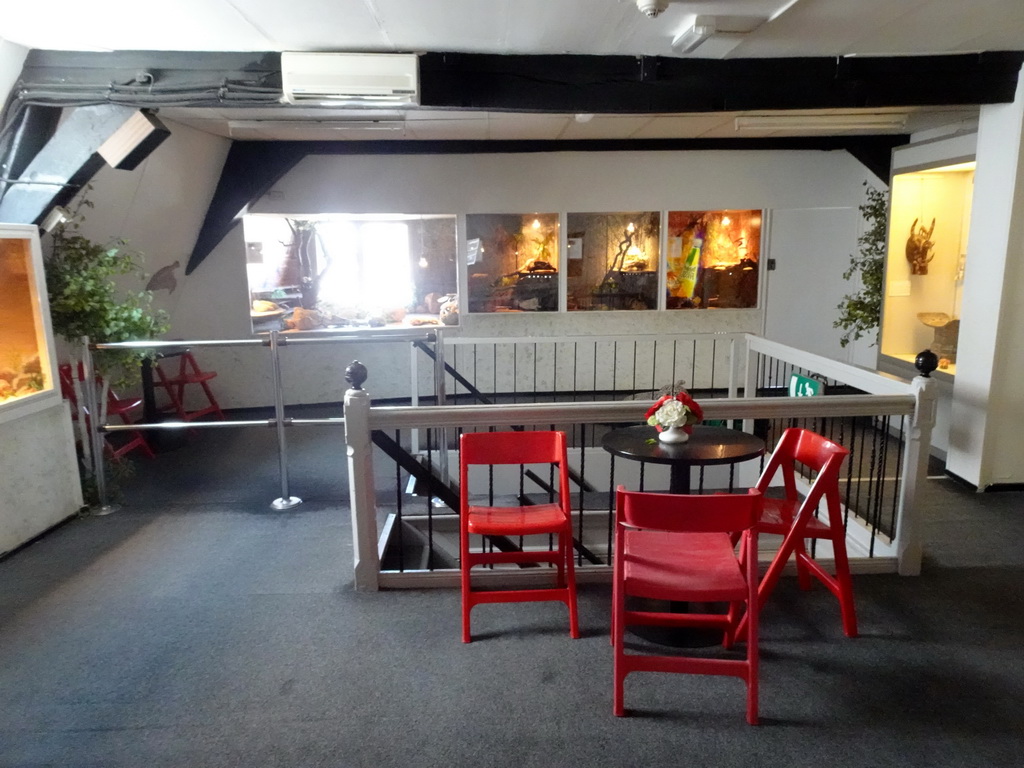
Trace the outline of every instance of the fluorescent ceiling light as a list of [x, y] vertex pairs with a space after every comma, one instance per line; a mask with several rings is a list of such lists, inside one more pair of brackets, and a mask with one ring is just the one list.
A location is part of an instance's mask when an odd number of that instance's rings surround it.
[[737, 45], [750, 33], [766, 21], [765, 17], [755, 16], [720, 15], [699, 15], [694, 17], [692, 25], [674, 38], [671, 45], [674, 50], [683, 54], [692, 52], [711, 38], [720, 41], [733, 43], [724, 50], [718, 51], [721, 55]]
[[671, 45], [672, 49], [680, 53], [690, 53], [702, 44], [710, 35], [714, 34], [714, 25], [701, 24], [695, 23], [683, 32], [673, 39]]
[[966, 162], [934, 168], [926, 169], [918, 172], [920, 173], [942, 173], [961, 172], [974, 171], [976, 168], [976, 161], [968, 161]]
[[848, 114], [826, 115], [742, 115], [735, 118], [735, 130], [740, 131], [760, 131], [783, 130], [806, 131], [833, 131], [854, 130], [895, 131], [904, 129], [908, 115], [901, 113], [890, 114]]
[[297, 120], [235, 120], [227, 122], [230, 134], [258, 131], [286, 132], [291, 131], [299, 132], [320, 131], [342, 132], [383, 131], [397, 131], [405, 129], [405, 122], [401, 120], [348, 119], [327, 121]]

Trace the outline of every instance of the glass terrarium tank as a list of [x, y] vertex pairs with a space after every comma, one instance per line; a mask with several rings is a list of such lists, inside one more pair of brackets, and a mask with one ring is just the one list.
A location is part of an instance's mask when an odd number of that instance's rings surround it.
[[641, 310], [657, 308], [660, 231], [660, 216], [658, 212], [625, 212], [621, 213], [568, 213], [567, 220], [567, 300], [569, 310]]
[[32, 226], [0, 224], [0, 285], [3, 289], [3, 299], [0, 303], [0, 409], [54, 392], [49, 314], [37, 227]]
[[469, 302], [469, 312], [525, 312], [558, 310], [559, 215], [555, 213], [532, 213], [528, 214], [469, 214], [466, 218], [467, 253]]
[[757, 304], [762, 214], [761, 210], [723, 210], [719, 211], [670, 211], [668, 215], [666, 294], [666, 309], [754, 308]]
[[457, 282], [457, 220], [455, 215], [337, 214], [312, 216], [249, 215], [243, 219], [251, 317], [254, 331], [334, 329], [458, 323]]
[[939, 371], [955, 375], [965, 261], [973, 192], [974, 162], [965, 162], [893, 175], [892, 185], [881, 337], [881, 353], [911, 363], [922, 349], [929, 348], [939, 357]]

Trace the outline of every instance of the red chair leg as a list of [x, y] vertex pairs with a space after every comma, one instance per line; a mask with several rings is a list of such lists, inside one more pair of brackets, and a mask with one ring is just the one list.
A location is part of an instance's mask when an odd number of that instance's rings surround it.
[[844, 538], [835, 538], [833, 542], [833, 549], [836, 572], [836, 580], [844, 633], [847, 637], [854, 638], [858, 636], [858, 629], [854, 601], [852, 581]]
[[471, 643], [470, 616], [472, 607], [470, 589], [470, 572], [471, 564], [469, 561], [468, 551], [463, 547], [460, 565], [462, 630], [462, 643]]
[[568, 605], [570, 616], [570, 634], [573, 639], [579, 638], [577, 598], [574, 565], [574, 548], [572, 542], [571, 530], [563, 534], [564, 546], [566, 553], [565, 561], [566, 567], [566, 576], [568, 583]]

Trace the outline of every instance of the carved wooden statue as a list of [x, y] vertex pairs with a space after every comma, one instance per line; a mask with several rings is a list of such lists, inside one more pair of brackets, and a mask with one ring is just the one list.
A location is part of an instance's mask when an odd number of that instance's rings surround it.
[[911, 274], [918, 275], [926, 275], [928, 271], [928, 264], [934, 257], [933, 249], [934, 243], [931, 239], [935, 226], [934, 218], [929, 229], [917, 226], [918, 221], [916, 217], [910, 229], [910, 234], [906, 246], [906, 257], [911, 266]]

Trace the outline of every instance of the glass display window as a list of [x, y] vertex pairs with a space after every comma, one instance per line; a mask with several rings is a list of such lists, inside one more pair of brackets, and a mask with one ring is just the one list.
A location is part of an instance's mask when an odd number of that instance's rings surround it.
[[243, 218], [251, 317], [254, 331], [334, 329], [458, 323], [456, 215], [339, 214], [312, 218], [275, 215], [251, 215]]
[[468, 286], [468, 311], [484, 313], [497, 312], [558, 311], [559, 229], [559, 215], [555, 213], [531, 213], [527, 214], [468, 214], [466, 220]]
[[973, 189], [974, 161], [894, 174], [892, 183], [881, 336], [881, 354], [911, 363], [922, 349], [929, 348], [939, 357], [939, 371], [955, 375], [962, 293]]
[[58, 401], [54, 383], [52, 336], [49, 325], [49, 310], [37, 227], [32, 226], [0, 224], [0, 282], [5, 296], [0, 303], [0, 412], [23, 413], [18, 407], [33, 401]]
[[567, 217], [567, 306], [569, 310], [645, 310], [657, 308], [661, 226], [659, 212], [624, 212], [620, 213], [569, 213]]
[[761, 210], [724, 210], [720, 211], [669, 211], [668, 216], [666, 275], [666, 309], [754, 308], [757, 304], [762, 215]]

